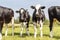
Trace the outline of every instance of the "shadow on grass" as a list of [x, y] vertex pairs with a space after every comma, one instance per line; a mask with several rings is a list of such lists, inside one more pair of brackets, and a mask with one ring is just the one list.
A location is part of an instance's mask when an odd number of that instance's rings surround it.
[[[53, 36], [53, 38], [60, 39], [60, 36]], [[48, 36], [50, 39], [50, 35], [46, 34], [43, 34], [43, 36]]]
[[50, 37], [48, 34], [43, 34], [43, 36], [47, 36]]
[[[24, 34], [23, 32], [22, 37], [24, 37], [28, 36], [25, 32]], [[20, 34], [21, 33], [14, 33], [14, 35], [19, 35], [17, 36], [21, 37]]]
[[[24, 33], [23, 32], [22, 37], [24, 37], [28, 36], [28, 37], [33, 36], [35, 35], [32, 33], [30, 33], [30, 36], [26, 35], [28, 34]], [[17, 36], [21, 37], [20, 34], [21, 33], [14, 33], [14, 35], [19, 35]]]
[[30, 33], [30, 36], [34, 36], [34, 34], [32, 33]]
[[[14, 36], [22, 37], [20, 35], [20, 33], [14, 33]], [[22, 38], [23, 38], [27, 36], [30, 37], [25, 33], [23, 33]], [[53, 36], [53, 38], [60, 39], [60, 36]], [[42, 35], [50, 38], [49, 34], [44, 34]], [[33, 37], [35, 35], [33, 33], [29, 33], [31, 34], [29, 35]], [[12, 34], [8, 34], [8, 36], [12, 36]], [[40, 35], [41, 34], [37, 34], [38, 38]], [[5, 36], [4, 32], [2, 35]]]
[[53, 36], [53, 38], [60, 39], [60, 36]]
[[[20, 36], [20, 33], [16, 33], [15, 31], [14, 36]], [[24, 34], [23, 32], [22, 37], [24, 37], [28, 36], [25, 32]], [[34, 36], [34, 34], [32, 33], [30, 33], [30, 36]], [[12, 34], [7, 34], [7, 36], [12, 36]], [[2, 35], [3, 36], [5, 36], [4, 32]]]
[[[7, 36], [12, 36], [12, 34], [7, 34]], [[5, 34], [2, 34], [2, 36], [5, 36]]]
[[2, 34], [3, 37], [5, 34]]

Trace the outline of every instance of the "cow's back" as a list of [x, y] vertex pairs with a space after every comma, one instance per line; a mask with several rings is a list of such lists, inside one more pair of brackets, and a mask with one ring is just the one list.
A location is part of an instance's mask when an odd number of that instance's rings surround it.
[[56, 18], [59, 22], [60, 20], [60, 6], [50, 6], [52, 7], [48, 8], [49, 18]]
[[5, 19], [5, 23], [9, 23], [14, 15], [14, 14], [13, 10], [9, 9], [4, 9], [4, 11], [5, 15], [4, 13]]
[[3, 9], [4, 8], [0, 7], [0, 21], [3, 21], [4, 17], [3, 19]]
[[[12, 9], [0, 6], [0, 14], [1, 16], [0, 17], [2, 17], [5, 23], [9, 23], [14, 15], [14, 13]], [[4, 15], [2, 16], [2, 15]], [[1, 18], [0, 19], [1, 19]]]

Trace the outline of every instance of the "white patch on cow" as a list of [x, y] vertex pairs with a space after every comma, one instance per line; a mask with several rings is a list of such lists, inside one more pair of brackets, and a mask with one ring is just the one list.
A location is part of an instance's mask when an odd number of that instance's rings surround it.
[[5, 36], [7, 36], [8, 28], [8, 24], [4, 24], [6, 25], [6, 29]]
[[42, 6], [39, 4], [38, 4], [34, 7], [37, 9], [38, 9]]
[[2, 33], [0, 33], [0, 40], [2, 40]]
[[51, 30], [50, 35], [51, 39], [53, 36], [53, 32]]
[[25, 10], [21, 9], [21, 13], [25, 12], [23, 11]]
[[38, 14], [38, 10], [41, 6], [42, 5], [38, 4], [35, 6], [36, 10], [36, 14]]
[[43, 35], [42, 30], [43, 24], [42, 20], [40, 20], [40, 29], [41, 33], [40, 34], [42, 38]]
[[37, 31], [36, 25], [37, 27], [37, 25], [34, 21], [33, 25], [34, 23], [34, 36], [36, 39]]
[[12, 36], [14, 36], [14, 17], [12, 17], [12, 22], [11, 20], [12, 24]]

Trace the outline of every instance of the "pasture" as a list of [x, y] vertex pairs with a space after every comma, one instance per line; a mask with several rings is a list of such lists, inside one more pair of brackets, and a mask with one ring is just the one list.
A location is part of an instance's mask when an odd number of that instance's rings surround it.
[[52, 38], [49, 37], [49, 25], [44, 25], [43, 28], [43, 35], [42, 39], [39, 35], [39, 31], [40, 33], [39, 28], [38, 26], [37, 30], [38, 29], [37, 37], [35, 39], [34, 36], [34, 28], [32, 24], [29, 25], [29, 28], [30, 36], [27, 36], [25, 32], [26, 32], [24, 27], [23, 35], [24, 36], [20, 37], [20, 27], [19, 26], [21, 25], [17, 24], [19, 25], [15, 24], [14, 30], [14, 34], [16, 35], [12, 36], [11, 34], [12, 32], [12, 28], [10, 27], [8, 27], [8, 36], [5, 37], [4, 35], [5, 33], [6, 28], [5, 30], [6, 26], [5, 28], [5, 25], [2, 31], [3, 36], [3, 40], [60, 40], [60, 26], [59, 28], [60, 25], [54, 24], [53, 31], [53, 33], [54, 37]]

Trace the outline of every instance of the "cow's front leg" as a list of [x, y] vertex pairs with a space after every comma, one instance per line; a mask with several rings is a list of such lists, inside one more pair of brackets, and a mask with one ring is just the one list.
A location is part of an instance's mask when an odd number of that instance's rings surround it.
[[5, 36], [7, 36], [8, 28], [8, 24], [5, 24], [6, 28]]
[[21, 29], [20, 36], [22, 36], [23, 28], [23, 23], [21, 23]]
[[30, 36], [29, 31], [29, 23], [27, 23], [26, 26], [26, 32], [28, 35], [29, 36]]
[[42, 30], [43, 24], [42, 20], [40, 20], [40, 21], [40, 31], [41, 31], [40, 35], [42, 38], [43, 34]]
[[33, 22], [34, 26], [34, 36], [36, 39], [37, 31], [37, 26], [36, 28], [37, 24], [36, 22]]

